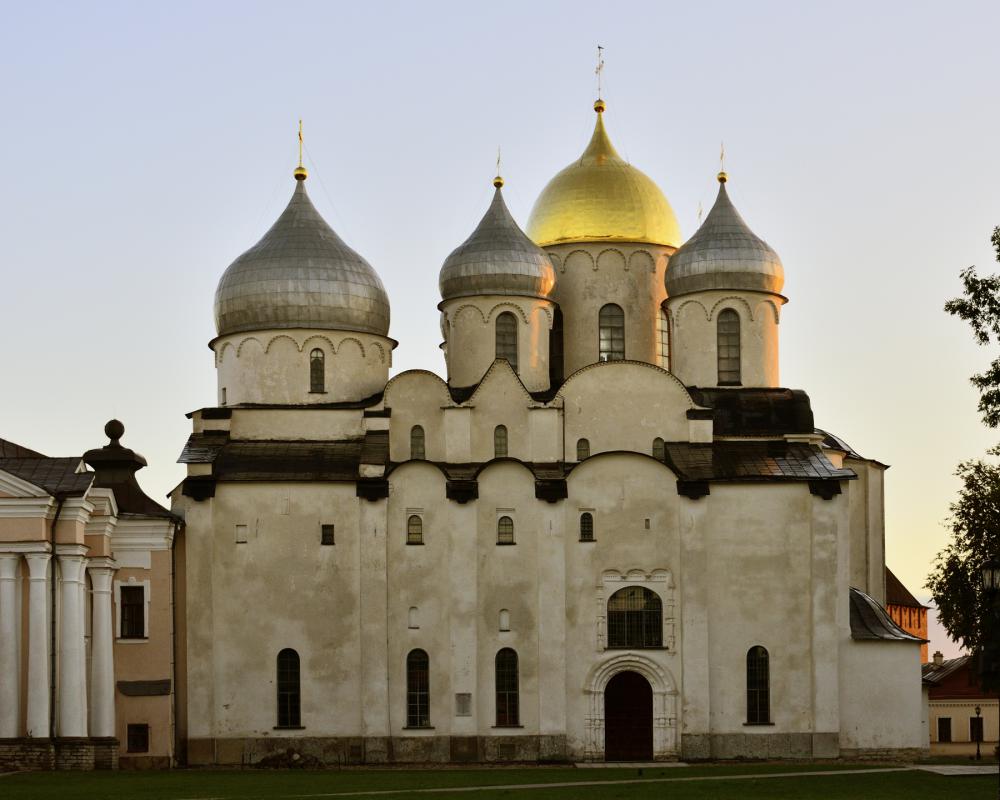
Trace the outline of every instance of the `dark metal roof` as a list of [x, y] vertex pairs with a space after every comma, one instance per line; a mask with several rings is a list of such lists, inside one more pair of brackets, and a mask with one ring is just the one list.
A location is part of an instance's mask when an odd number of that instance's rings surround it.
[[780, 388], [710, 388], [688, 387], [688, 392], [697, 405], [713, 408], [713, 431], [715, 436], [810, 434], [814, 433], [814, 421], [809, 398], [805, 391]]
[[0, 438], [0, 459], [13, 458], [46, 458], [43, 454], [13, 442]]
[[835, 468], [818, 447], [804, 443], [782, 441], [725, 441], [702, 444], [683, 442], [672, 442], [665, 445], [666, 464], [684, 481], [789, 481], [854, 479], [856, 475], [853, 470]]
[[950, 675], [964, 667], [971, 659], [971, 655], [964, 655], [952, 659], [944, 660], [941, 664], [937, 664], [932, 661], [922, 665], [922, 672], [923, 682], [928, 684], [935, 685], [939, 684]]
[[868, 595], [852, 586], [849, 591], [851, 637], [855, 640], [872, 640], [922, 642], [928, 641], [904, 631], [896, 624], [881, 605]]
[[927, 608], [917, 600], [894, 574], [888, 567], [885, 568], [886, 590], [886, 605], [891, 605], [914, 608]]
[[80, 457], [61, 457], [57, 458], [39, 457], [0, 459], [0, 469], [32, 484], [55, 496], [83, 496], [93, 483], [94, 474], [88, 471], [81, 471], [82, 461]]

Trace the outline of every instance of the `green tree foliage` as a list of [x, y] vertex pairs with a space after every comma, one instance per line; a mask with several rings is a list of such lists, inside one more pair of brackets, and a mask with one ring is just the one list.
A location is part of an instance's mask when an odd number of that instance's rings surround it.
[[[961, 463], [956, 472], [962, 483], [958, 499], [950, 507], [949, 523], [952, 531], [952, 540], [938, 556], [927, 583], [937, 607], [941, 622], [953, 640], [960, 643], [971, 652], [975, 652], [982, 642], [982, 615], [987, 612], [987, 600], [981, 588], [980, 569], [991, 558], [1000, 558], [1000, 466], [979, 460]], [[992, 455], [1000, 455], [1000, 450], [992, 450]]]
[[[970, 267], [960, 273], [964, 290], [963, 296], [949, 301], [943, 306], [947, 312], [968, 322], [972, 327], [976, 340], [983, 346], [994, 340], [1000, 343], [1000, 274], [981, 278], [977, 275], [975, 267]], [[984, 373], [973, 375], [971, 381], [980, 392], [979, 410], [986, 425], [992, 428], [1000, 427], [1000, 356], [998, 356]], [[996, 252], [996, 258], [1000, 263], [1000, 227], [995, 227], [991, 240]]]

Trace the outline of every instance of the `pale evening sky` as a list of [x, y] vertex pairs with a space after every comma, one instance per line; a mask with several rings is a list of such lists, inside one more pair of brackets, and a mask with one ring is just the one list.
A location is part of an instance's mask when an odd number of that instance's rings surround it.
[[[127, 425], [125, 443], [148, 457], [141, 483], [159, 501], [184, 475], [176, 460], [190, 427], [184, 413], [215, 402], [212, 303], [215, 284], [228, 264], [262, 235], [292, 193], [296, 120], [305, 119], [311, 197], [333, 227], [378, 270], [390, 294], [395, 372], [420, 366], [444, 374], [439, 345], [437, 272], [445, 256], [470, 233], [489, 201], [496, 148], [502, 144], [507, 203], [522, 226], [543, 184], [583, 150], [593, 126], [595, 45], [606, 47], [606, 123], [617, 149], [661, 185], [688, 236], [714, 200], [720, 140], [725, 140], [731, 195], [748, 222], [784, 259], [788, 303], [782, 316], [782, 384], [810, 393], [818, 426], [836, 433], [863, 454], [892, 465], [886, 483], [888, 564], [921, 600], [931, 559], [947, 540], [943, 521], [956, 490], [953, 467], [1000, 440], [980, 425], [968, 377], [992, 357], [940, 306], [959, 291], [958, 271], [971, 264], [996, 272], [988, 237], [1000, 220], [1000, 105], [998, 99], [1000, 4], [982, 3], [538, 2], [527, 3], [3, 3], [0, 31], [0, 216], [3, 366], [0, 436], [52, 455], [72, 455], [105, 443], [103, 423], [116, 416]], [[955, 647], [936, 631], [931, 646], [953, 654]]]

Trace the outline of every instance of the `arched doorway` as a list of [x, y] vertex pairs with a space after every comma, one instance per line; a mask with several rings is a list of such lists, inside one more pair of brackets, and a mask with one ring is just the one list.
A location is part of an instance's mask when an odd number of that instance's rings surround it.
[[653, 757], [653, 718], [652, 689], [648, 681], [640, 674], [630, 671], [624, 671], [613, 676], [606, 686], [604, 695], [605, 739], [605, 761], [650, 761]]

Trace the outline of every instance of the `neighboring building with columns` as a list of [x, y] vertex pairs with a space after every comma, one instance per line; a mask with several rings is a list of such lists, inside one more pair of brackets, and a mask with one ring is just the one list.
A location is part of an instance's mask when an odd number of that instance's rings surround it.
[[133, 477], [146, 461], [118, 443], [124, 428], [115, 420], [105, 427], [112, 442], [81, 457], [53, 458], [0, 439], [0, 766], [22, 768], [98, 768], [171, 765], [174, 751], [173, 702], [174, 675], [172, 547], [179, 520], [144, 494]]
[[281, 757], [289, 748], [327, 763], [771, 757], [913, 756], [923, 752], [920, 644], [885, 613], [884, 466], [816, 427], [807, 394], [781, 386], [778, 354], [784, 271], [777, 253], [750, 230], [730, 200], [723, 172], [715, 207], [685, 244], [667, 199], [653, 181], [617, 154], [604, 128], [605, 103], [598, 100], [596, 127], [584, 154], [554, 177], [537, 201], [524, 234], [505, 207], [500, 178], [486, 216], [440, 268], [441, 325], [448, 378], [415, 369], [388, 378], [396, 342], [389, 337], [389, 299], [375, 270], [327, 225], [309, 199], [301, 164], [289, 205], [263, 238], [225, 270], [215, 296], [216, 403], [190, 414], [193, 430], [181, 456], [188, 475], [172, 495], [172, 511], [185, 521], [175, 548], [186, 609], [178, 615], [178, 756], [192, 764], [241, 764]]

